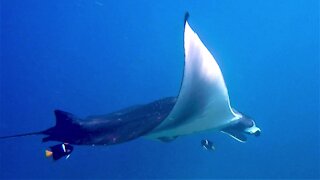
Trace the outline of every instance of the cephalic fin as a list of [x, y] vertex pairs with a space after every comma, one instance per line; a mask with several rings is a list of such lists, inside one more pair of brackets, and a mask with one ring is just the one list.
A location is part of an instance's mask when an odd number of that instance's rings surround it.
[[243, 143], [247, 141], [247, 138], [242, 132], [234, 130], [224, 130], [220, 131], [228, 135], [234, 139], [238, 141]]

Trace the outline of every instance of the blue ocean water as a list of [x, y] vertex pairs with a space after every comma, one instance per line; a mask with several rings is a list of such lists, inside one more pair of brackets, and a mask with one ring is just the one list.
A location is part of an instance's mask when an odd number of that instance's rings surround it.
[[[91, 114], [102, 114], [135, 104], [146, 103], [164, 97], [178, 94], [183, 72], [183, 19], [186, 11], [190, 12], [190, 24], [217, 60], [223, 72], [233, 106], [254, 118], [257, 124], [262, 130], [262, 135], [258, 138], [250, 137], [247, 143], [242, 144], [221, 133], [205, 133], [182, 137], [170, 143], [162, 143], [141, 138], [127, 143], [108, 147], [77, 146], [69, 159], [52, 162], [44, 157], [44, 150], [54, 143], [41, 143], [41, 136], [33, 136], [0, 141], [0, 179], [55, 179], [182, 178], [320, 178], [319, 57], [319, 0], [267, 1], [258, 0], [238, 1], [219, 1], [215, 0], [193, 1], [143, 1], [63, 0], [52, 1], [30, 0], [1, 0], [0, 123], [0, 136], [42, 130], [55, 125], [53, 109], [61, 109], [84, 117]], [[205, 152], [199, 144], [202, 138], [210, 138], [215, 144], [217, 150], [213, 153]]]

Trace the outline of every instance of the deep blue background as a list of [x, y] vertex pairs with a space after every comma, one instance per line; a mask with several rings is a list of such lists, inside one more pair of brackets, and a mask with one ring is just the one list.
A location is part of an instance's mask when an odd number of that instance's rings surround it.
[[[190, 12], [190, 23], [217, 60], [224, 74], [229, 91], [232, 105], [254, 118], [264, 133], [258, 138], [251, 137], [247, 143], [241, 144], [221, 133], [209, 133], [182, 137], [171, 143], [163, 143], [140, 139], [128, 143], [110, 147], [77, 147], [69, 160], [62, 160], [54, 163], [44, 157], [44, 149], [53, 143], [41, 144], [41, 137], [28, 137], [0, 141], [0, 179], [23, 178], [189, 178], [320, 178], [319, 97], [319, 0], [296, 0], [280, 1], [276, 0], [224, 1], [211, 0], [205, 1], [144, 1], [62, 0], [52, 1], [30, 0], [1, 0], [1, 54], [0, 77], [0, 136], [45, 129], [54, 125], [53, 110], [57, 108], [71, 112], [83, 117], [88, 115], [105, 113], [134, 104], [145, 103], [166, 96], [177, 95], [183, 71], [183, 18], [186, 11]], [[217, 150], [213, 153], [208, 153], [201, 148], [199, 142], [204, 136], [214, 140]]]

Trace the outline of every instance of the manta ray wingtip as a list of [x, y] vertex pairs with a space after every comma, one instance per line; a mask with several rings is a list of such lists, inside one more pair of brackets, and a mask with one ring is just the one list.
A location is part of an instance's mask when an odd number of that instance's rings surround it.
[[189, 15], [190, 17], [188, 10], [185, 14], [184, 21], [184, 25], [186, 23], [189, 18]]

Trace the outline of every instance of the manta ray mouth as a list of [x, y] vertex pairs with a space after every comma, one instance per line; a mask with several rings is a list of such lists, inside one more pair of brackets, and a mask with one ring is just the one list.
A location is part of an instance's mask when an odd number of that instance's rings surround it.
[[248, 134], [253, 135], [257, 137], [261, 135], [261, 132], [260, 128], [259, 128], [254, 125], [255, 126], [249, 127], [251, 128], [246, 128], [244, 131]]

